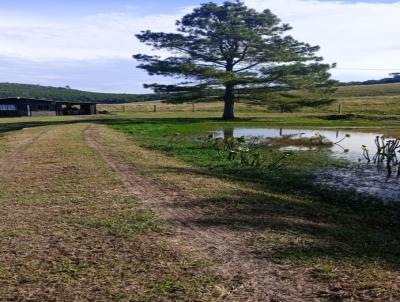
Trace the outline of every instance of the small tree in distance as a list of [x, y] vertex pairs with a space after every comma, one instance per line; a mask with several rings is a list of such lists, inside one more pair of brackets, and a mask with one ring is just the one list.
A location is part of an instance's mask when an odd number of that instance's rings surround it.
[[192, 95], [193, 98], [210, 97], [220, 92], [225, 104], [223, 119], [234, 119], [234, 112], [235, 94], [240, 93], [241, 97], [253, 98], [268, 94], [272, 92], [278, 93], [304, 89], [310, 91], [323, 90], [333, 85], [334, 81], [330, 80], [329, 69], [335, 66], [321, 63], [323, 58], [317, 55], [318, 47], [296, 41], [293, 37], [284, 34], [292, 28], [288, 24], [284, 24], [269, 10], [258, 12], [245, 6], [242, 1], [226, 2], [221, 5], [210, 3], [203, 4], [177, 22], [177, 33], [169, 33], [144, 31], [137, 35], [138, 39], [157, 50], [167, 50], [172, 56], [165, 58], [141, 54], [132, 56], [141, 63], [137, 67], [145, 70], [151, 75], [171, 76], [177, 78], [182, 78], [183, 82], [171, 85], [153, 84], [148, 84], [144, 87], [152, 88], [155, 92], [169, 94], [175, 97]]

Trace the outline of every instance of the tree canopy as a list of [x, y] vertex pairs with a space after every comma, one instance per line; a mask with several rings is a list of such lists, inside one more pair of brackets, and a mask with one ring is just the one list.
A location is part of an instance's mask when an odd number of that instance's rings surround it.
[[88, 101], [111, 104], [114, 103], [123, 103], [141, 101], [156, 100], [160, 98], [155, 94], [129, 94], [107, 93], [100, 93], [83, 91], [69, 88], [59, 87], [51, 87], [45, 86], [24, 84], [8, 83], [0, 83], [0, 98], [18, 97], [33, 98], [45, 99], [59, 101]]
[[269, 10], [259, 12], [245, 6], [242, 1], [235, 2], [226, 2], [221, 5], [210, 3], [203, 4], [176, 22], [177, 33], [170, 33], [143, 31], [137, 35], [138, 39], [157, 50], [167, 51], [171, 55], [166, 57], [158, 55], [137, 54], [133, 57], [140, 62], [138, 68], [144, 69], [151, 75], [169, 76], [183, 80], [178, 83], [169, 85], [157, 84], [146, 84], [145, 87], [150, 88], [159, 93], [164, 93], [174, 98], [223, 98], [225, 105], [223, 117], [227, 119], [234, 118], [234, 107], [235, 97], [239, 92], [242, 98], [261, 98], [273, 92], [287, 94], [295, 90], [319, 91], [318, 97], [325, 92], [335, 82], [330, 79], [329, 69], [332, 65], [322, 63], [323, 58], [317, 55], [319, 47], [300, 42], [285, 33], [292, 29], [288, 24], [285, 24]]

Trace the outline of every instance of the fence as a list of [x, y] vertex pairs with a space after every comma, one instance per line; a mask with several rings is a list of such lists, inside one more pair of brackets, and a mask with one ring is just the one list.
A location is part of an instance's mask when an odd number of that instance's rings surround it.
[[[297, 113], [344, 114], [380, 114], [391, 115], [400, 114], [400, 100], [382, 101], [341, 101], [339, 100], [331, 104], [319, 107], [301, 107], [290, 110], [282, 110], [277, 106], [273, 106], [245, 103], [237, 103], [235, 106], [235, 112], [274, 113], [280, 113], [283, 111], [286, 113], [292, 112]], [[170, 104], [159, 102], [142, 102], [140, 103], [135, 103], [112, 105], [99, 105], [99, 111], [105, 110], [114, 113], [138, 113], [142, 112], [147, 113], [178, 112], [223, 112], [223, 102], [203, 103]]]

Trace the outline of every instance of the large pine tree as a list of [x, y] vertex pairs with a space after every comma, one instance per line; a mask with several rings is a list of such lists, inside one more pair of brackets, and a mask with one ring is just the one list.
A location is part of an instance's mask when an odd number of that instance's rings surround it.
[[313, 91], [332, 85], [328, 71], [332, 66], [321, 63], [323, 59], [316, 54], [320, 47], [299, 42], [285, 33], [292, 28], [287, 24], [281, 23], [280, 19], [268, 10], [258, 12], [245, 6], [243, 2], [237, 1], [220, 5], [213, 3], [203, 4], [177, 22], [177, 33], [169, 33], [145, 31], [137, 35], [138, 39], [158, 50], [166, 50], [172, 55], [168, 57], [154, 56], [142, 54], [133, 55], [135, 59], [141, 62], [138, 67], [145, 70], [151, 75], [171, 76], [177, 78], [182, 78], [183, 82], [171, 85], [149, 84], [144, 86], [153, 89], [157, 92], [175, 95], [189, 95], [193, 97], [214, 95], [220, 91], [223, 96], [225, 106], [223, 118], [228, 119], [234, 118], [234, 105], [236, 92], [247, 97], [256, 97], [272, 91], [277, 92], [283, 92], [287, 95], [290, 91], [302, 89]]

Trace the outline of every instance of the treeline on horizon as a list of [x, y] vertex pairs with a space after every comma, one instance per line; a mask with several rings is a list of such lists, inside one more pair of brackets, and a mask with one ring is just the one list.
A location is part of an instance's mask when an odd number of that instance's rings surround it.
[[66, 87], [50, 87], [46, 86], [25, 84], [5, 83], [0, 83], [0, 98], [19, 97], [45, 99], [59, 101], [85, 101], [112, 104], [155, 100], [159, 99], [159, 95], [153, 93], [147, 94], [129, 94], [107, 93], [90, 92], [73, 89]]
[[[146, 94], [129, 94], [107, 93], [90, 92], [64, 87], [56, 87], [36, 85], [27, 84], [5, 83], [0, 83], [0, 98], [19, 97], [45, 99], [59, 101], [85, 101], [109, 104], [116, 104], [167, 99], [161, 94], [152, 93]], [[371, 80], [360, 82], [346, 82], [338, 83], [338, 86], [346, 87], [347, 86], [357, 86], [383, 84], [391, 84], [400, 83], [400, 78], [385, 78], [380, 80]], [[186, 99], [194, 100], [198, 97], [195, 93], [190, 95], [185, 95]], [[172, 98], [167, 101], [173, 103], [179, 103], [183, 101], [181, 99], [176, 100]], [[208, 92], [210, 99], [213, 99], [214, 94], [212, 92]], [[342, 93], [336, 93], [339, 95]]]
[[339, 85], [343, 86], [347, 86], [366, 85], [387, 84], [389, 84], [400, 83], [400, 77], [393, 77], [391, 78], [385, 78], [378, 80], [357, 81], [345, 82], [340, 83]]

